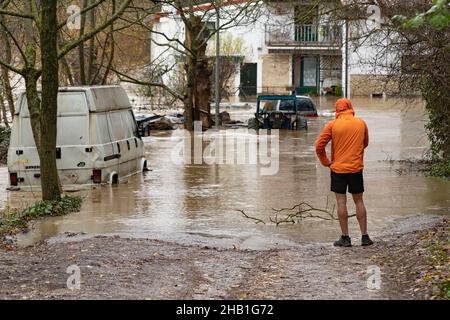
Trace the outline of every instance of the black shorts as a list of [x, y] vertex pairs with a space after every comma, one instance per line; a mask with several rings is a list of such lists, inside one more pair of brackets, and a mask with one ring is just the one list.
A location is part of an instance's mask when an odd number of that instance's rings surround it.
[[331, 170], [331, 191], [341, 194], [346, 194], [348, 185], [348, 192], [352, 194], [356, 194], [363, 193], [364, 191], [363, 175], [363, 171], [355, 173], [336, 173]]

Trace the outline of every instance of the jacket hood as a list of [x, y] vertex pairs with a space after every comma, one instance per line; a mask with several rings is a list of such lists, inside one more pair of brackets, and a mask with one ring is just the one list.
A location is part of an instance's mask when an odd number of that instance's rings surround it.
[[336, 118], [337, 118], [342, 114], [347, 113], [345, 114], [350, 113], [354, 115], [354, 112], [352, 104], [350, 100], [345, 98], [340, 98], [342, 99], [337, 100], [335, 105], [336, 109]]

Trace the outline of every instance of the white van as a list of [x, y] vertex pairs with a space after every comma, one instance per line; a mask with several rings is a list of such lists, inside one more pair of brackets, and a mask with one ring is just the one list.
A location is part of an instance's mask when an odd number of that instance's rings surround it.
[[[117, 183], [121, 179], [146, 170], [147, 163], [144, 157], [144, 144], [139, 134], [130, 102], [124, 89], [119, 86], [93, 86], [89, 87], [68, 87], [59, 89], [58, 99], [57, 142], [56, 157], [60, 180], [64, 189], [79, 188], [81, 184], [86, 186], [103, 183]], [[9, 186], [14, 189], [28, 190], [40, 188], [40, 163], [31, 128], [26, 96], [23, 92], [19, 99], [14, 119], [8, 156]]]

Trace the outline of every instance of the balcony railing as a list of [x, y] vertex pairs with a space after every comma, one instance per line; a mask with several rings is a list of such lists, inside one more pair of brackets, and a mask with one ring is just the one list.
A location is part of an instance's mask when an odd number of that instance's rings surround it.
[[342, 35], [341, 30], [338, 26], [328, 25], [324, 25], [304, 24], [306, 25], [286, 26], [266, 26], [266, 44], [270, 46], [320, 46], [337, 47], [341, 45], [342, 41]]

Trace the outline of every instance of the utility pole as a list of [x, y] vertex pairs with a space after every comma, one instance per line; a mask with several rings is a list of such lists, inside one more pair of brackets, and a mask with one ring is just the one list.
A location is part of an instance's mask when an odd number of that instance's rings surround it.
[[216, 50], [215, 73], [215, 125], [216, 129], [219, 129], [220, 123], [220, 113], [219, 109], [220, 105], [220, 84], [219, 86], [220, 78], [220, 40], [219, 36], [220, 24], [219, 10], [219, 6], [217, 4], [216, 9]]
[[349, 87], [348, 89], [349, 83], [349, 74], [348, 76], [349, 69], [349, 65], [348, 67], [349, 61], [349, 38], [348, 31], [349, 33], [348, 19], [345, 19], [345, 94], [345, 98], [349, 98]]

